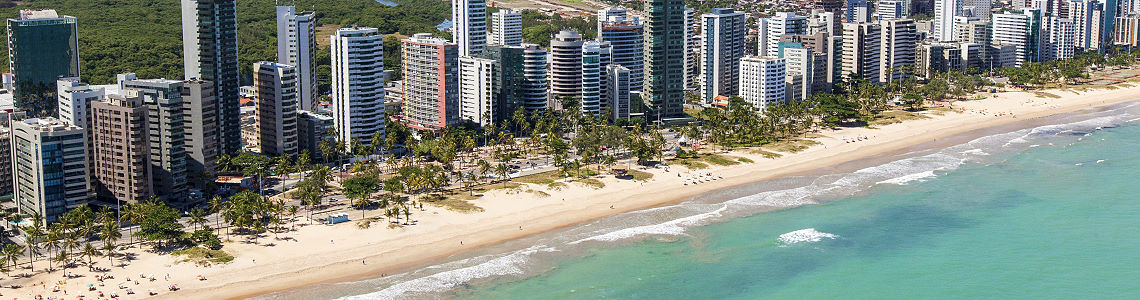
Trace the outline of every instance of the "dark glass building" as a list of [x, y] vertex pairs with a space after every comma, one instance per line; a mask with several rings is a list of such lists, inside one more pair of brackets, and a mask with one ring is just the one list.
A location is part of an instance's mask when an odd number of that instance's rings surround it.
[[685, 2], [681, 0], [646, 0], [644, 7], [644, 12], [647, 17], [645, 27], [645, 78], [643, 96], [652, 111], [647, 117], [654, 120], [683, 117], [685, 60]]
[[185, 78], [205, 80], [215, 83], [217, 103], [217, 114], [218, 154], [237, 154], [241, 149], [240, 106], [240, 89], [235, 0], [182, 0], [182, 19]]
[[7, 23], [9, 52], [9, 66], [14, 79], [14, 107], [25, 112], [31, 117], [52, 116], [57, 115], [58, 103], [56, 99], [56, 80], [63, 77], [80, 77], [80, 68], [78, 54], [78, 41], [76, 18], [68, 16], [60, 16], [53, 10], [21, 10], [19, 19], [8, 19]]

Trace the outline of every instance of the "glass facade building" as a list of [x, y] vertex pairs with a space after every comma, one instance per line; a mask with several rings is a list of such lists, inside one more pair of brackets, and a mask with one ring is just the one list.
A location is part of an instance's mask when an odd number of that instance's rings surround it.
[[15, 107], [28, 113], [31, 117], [50, 116], [57, 114], [58, 105], [56, 99], [56, 80], [62, 77], [80, 77], [80, 68], [78, 54], [78, 41], [76, 18], [68, 16], [58, 17], [54, 11], [21, 11], [21, 17], [17, 19], [9, 19], [7, 23], [9, 52], [9, 66], [15, 81], [13, 98]]

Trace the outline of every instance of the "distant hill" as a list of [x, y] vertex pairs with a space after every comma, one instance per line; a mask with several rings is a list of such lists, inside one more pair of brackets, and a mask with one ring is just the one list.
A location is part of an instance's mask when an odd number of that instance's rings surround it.
[[[94, 84], [113, 83], [115, 74], [126, 72], [138, 73], [141, 78], [182, 78], [182, 58], [181, 25], [179, 0], [29, 0], [16, 2], [0, 0], [0, 14], [4, 19], [17, 17], [19, 9], [55, 9], [61, 14], [78, 18], [81, 70], [84, 81]], [[450, 17], [450, 2], [433, 0], [389, 0], [399, 5], [393, 7], [371, 0], [297, 0], [295, 5], [301, 10], [317, 12], [318, 24], [330, 28], [354, 25], [376, 27], [383, 34], [429, 32], [438, 33], [434, 26]], [[244, 81], [248, 83], [253, 63], [261, 60], [274, 61], [276, 55], [275, 0], [238, 0], [238, 13], [240, 61]], [[7, 43], [0, 43], [1, 71], [8, 72]], [[318, 62], [327, 66], [327, 48], [318, 53]], [[288, 0], [280, 0], [281, 4], [293, 2]]]

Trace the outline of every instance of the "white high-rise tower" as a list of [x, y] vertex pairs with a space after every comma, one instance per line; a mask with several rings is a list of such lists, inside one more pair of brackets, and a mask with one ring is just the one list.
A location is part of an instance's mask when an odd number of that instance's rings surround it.
[[472, 56], [481, 52], [487, 43], [487, 25], [486, 4], [486, 0], [452, 0], [453, 41], [458, 45], [459, 56]]

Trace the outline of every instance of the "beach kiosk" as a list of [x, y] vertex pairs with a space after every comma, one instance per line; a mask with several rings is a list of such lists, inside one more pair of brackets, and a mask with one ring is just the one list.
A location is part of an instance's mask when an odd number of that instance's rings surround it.
[[333, 214], [329, 215], [326, 221], [326, 224], [330, 225], [337, 224], [350, 221], [349, 220], [348, 215], [347, 213], [336, 213], [338, 214]]

